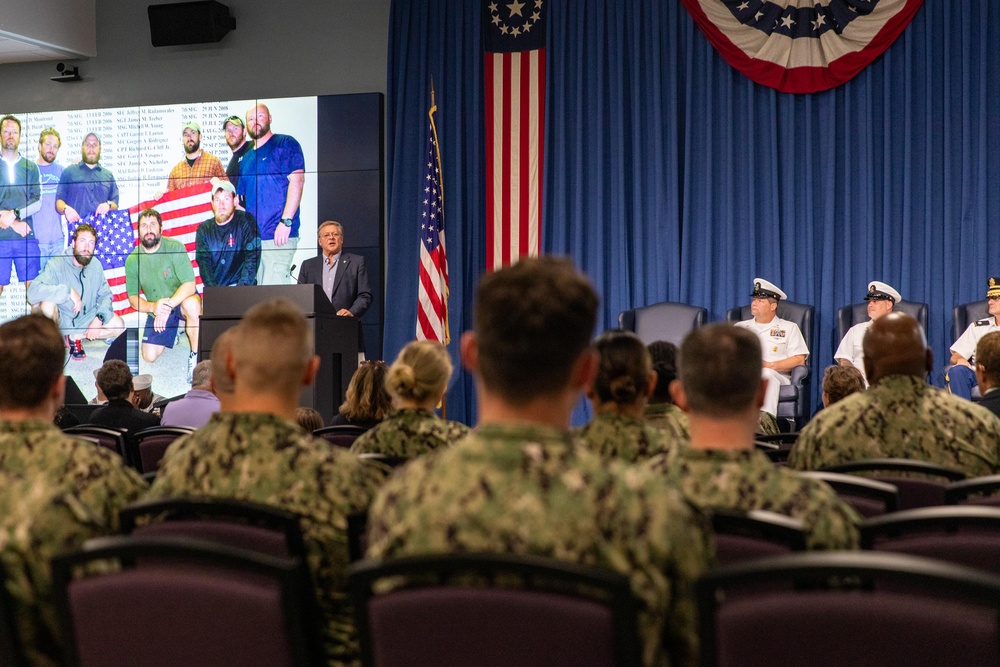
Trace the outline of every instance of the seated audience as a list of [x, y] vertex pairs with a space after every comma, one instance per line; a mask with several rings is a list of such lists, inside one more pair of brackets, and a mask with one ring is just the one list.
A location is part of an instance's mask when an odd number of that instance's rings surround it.
[[132, 433], [160, 424], [160, 419], [137, 408], [131, 399], [133, 391], [133, 377], [127, 364], [123, 360], [107, 360], [98, 372], [98, 385], [108, 399], [107, 404], [94, 410], [89, 423], [125, 430]]
[[822, 400], [824, 407], [828, 407], [851, 394], [864, 391], [866, 387], [865, 377], [856, 367], [849, 365], [833, 365], [825, 368], [822, 385]]
[[594, 416], [588, 424], [574, 432], [588, 448], [605, 458], [616, 458], [632, 463], [669, 450], [680, 442], [674, 435], [648, 424], [643, 418], [647, 399], [656, 386], [657, 376], [652, 370], [649, 352], [637, 336], [629, 331], [617, 330], [603, 333], [594, 340], [593, 346], [599, 354], [597, 374], [585, 392], [594, 410]]
[[89, 401], [89, 404], [96, 405], [102, 405], [107, 403], [107, 397], [103, 393], [97, 381], [97, 378], [100, 368], [93, 370], [94, 384], [97, 392], [95, 397]]
[[133, 392], [131, 400], [135, 407], [147, 413], [152, 413], [156, 404], [165, 400], [163, 396], [155, 393], [152, 389], [152, 382], [153, 378], [151, 374], [138, 374], [133, 379]]
[[664, 341], [657, 341], [647, 346], [652, 362], [652, 369], [657, 375], [657, 382], [648, 400], [645, 411], [645, 420], [652, 425], [665, 430], [677, 440], [686, 441], [688, 437], [688, 418], [674, 403], [669, 391], [669, 385], [676, 377], [676, 367], [677, 345]]
[[301, 516], [308, 561], [314, 576], [324, 624], [326, 655], [332, 665], [349, 664], [357, 658], [357, 638], [345, 588], [345, 575], [349, 559], [346, 515], [365, 511], [387, 471], [381, 466], [361, 461], [356, 456], [303, 432], [294, 419], [301, 390], [314, 382], [320, 359], [312, 354], [313, 342], [308, 324], [297, 308], [286, 300], [261, 302], [247, 311], [224, 345], [226, 354], [219, 354], [218, 340], [213, 351], [213, 368], [223, 369], [233, 387], [232, 395], [222, 399], [222, 410], [212, 416], [206, 426], [173, 442], [161, 462], [149, 498], [200, 496], [232, 498], [277, 506]]
[[198, 363], [193, 370], [192, 379], [192, 389], [181, 398], [170, 402], [165, 407], [160, 421], [161, 425], [170, 426], [185, 426], [199, 429], [207, 423], [212, 414], [219, 411], [220, 405], [219, 400], [211, 390], [212, 360], [205, 360]]
[[359, 453], [372, 453], [411, 458], [454, 443], [469, 433], [468, 426], [439, 418], [433, 411], [444, 396], [453, 370], [450, 356], [446, 347], [436, 341], [414, 341], [405, 346], [389, 369], [386, 380], [387, 389], [393, 398], [396, 409], [391, 416], [362, 435], [353, 444], [350, 450]]
[[232, 342], [235, 335], [234, 328], [229, 328], [218, 336], [213, 344], [210, 358], [218, 361], [211, 366], [210, 381], [210, 389], [219, 401], [221, 411], [233, 411], [234, 407], [232, 400], [235, 387], [224, 360], [231, 354]]
[[462, 336], [461, 359], [475, 377], [480, 424], [470, 436], [429, 456], [419, 457], [397, 471], [380, 491], [369, 515], [369, 557], [386, 558], [441, 552], [490, 552], [531, 554], [616, 570], [629, 576], [641, 601], [639, 631], [646, 665], [692, 665], [696, 663], [697, 641], [692, 585], [710, 564], [711, 552], [704, 518], [686, 503], [678, 491], [656, 476], [616, 461], [606, 461], [576, 443], [569, 430], [571, 412], [596, 372], [597, 359], [588, 342], [596, 320], [598, 298], [591, 284], [566, 260], [534, 257], [482, 277], [475, 298], [475, 329]]
[[309, 407], [298, 407], [296, 410], [295, 420], [303, 430], [309, 433], [324, 427], [324, 421], [321, 414], [313, 408]]
[[366, 361], [361, 364], [350, 380], [344, 402], [339, 409], [339, 413], [332, 418], [330, 425], [352, 425], [367, 429], [371, 428], [390, 415], [392, 408], [392, 400], [384, 386], [388, 368], [383, 361]]
[[752, 332], [728, 324], [718, 323], [699, 328], [688, 335], [681, 347], [680, 380], [671, 386], [675, 401], [690, 418], [690, 444], [671, 455], [658, 455], [643, 466], [663, 474], [681, 488], [692, 503], [707, 510], [718, 509], [746, 511], [764, 510], [789, 516], [802, 522], [807, 532], [807, 543], [810, 549], [836, 549], [857, 548], [859, 516], [823, 482], [803, 478], [794, 472], [774, 465], [765, 454], [754, 449], [754, 432], [769, 380], [761, 378], [762, 358], [759, 339]]
[[802, 430], [789, 455], [788, 465], [794, 469], [813, 470], [826, 466], [863, 459], [886, 458], [907, 458], [959, 469], [973, 477], [1000, 472], [1000, 419], [986, 409], [926, 383], [926, 375], [933, 367], [933, 355], [926, 343], [923, 330], [913, 317], [896, 312], [885, 315], [872, 323], [864, 339], [864, 362], [870, 387], [867, 391], [854, 394], [819, 412]]
[[976, 378], [981, 397], [977, 403], [1000, 417], [1000, 362], [1000, 332], [991, 332], [982, 337], [977, 344], [975, 356], [976, 370]]

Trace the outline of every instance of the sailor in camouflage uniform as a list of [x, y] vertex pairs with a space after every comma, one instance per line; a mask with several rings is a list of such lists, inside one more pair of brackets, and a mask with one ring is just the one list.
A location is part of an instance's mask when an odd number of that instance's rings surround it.
[[979, 340], [988, 333], [1000, 330], [1000, 277], [991, 277], [988, 281], [988, 287], [986, 297], [989, 317], [979, 319], [971, 323], [951, 347], [950, 367], [945, 369], [946, 386], [954, 395], [971, 400], [971, 393], [976, 384], [974, 356]]
[[890, 313], [873, 323], [864, 340], [864, 361], [870, 386], [866, 392], [853, 394], [817, 414], [803, 429], [790, 453], [788, 465], [795, 469], [812, 470], [831, 465], [872, 458], [908, 458], [959, 469], [973, 477], [1000, 472], [1000, 419], [984, 408], [926, 384], [925, 375], [933, 368], [933, 357], [918, 323], [913, 318], [901, 313]]
[[386, 388], [393, 399], [396, 409], [393, 414], [360, 436], [352, 445], [351, 451], [357, 453], [374, 453], [397, 457], [412, 458], [451, 444], [469, 434], [469, 428], [463, 424], [437, 417], [434, 410], [444, 397], [453, 369], [447, 347], [435, 341], [414, 341], [404, 347], [388, 371], [386, 378]]
[[644, 417], [645, 421], [655, 427], [665, 430], [674, 441], [684, 442], [688, 440], [688, 418], [672, 401], [669, 391], [669, 385], [676, 377], [676, 360], [677, 346], [667, 341], [657, 341], [646, 347], [652, 359], [652, 369], [657, 375], [656, 384], [645, 408]]
[[394, 475], [379, 494], [370, 512], [368, 556], [382, 558], [437, 552], [491, 552], [532, 554], [616, 570], [629, 576], [641, 604], [640, 632], [646, 665], [696, 665], [695, 609], [691, 595], [693, 582], [710, 564], [710, 546], [703, 517], [687, 504], [678, 492], [657, 476], [615, 461], [609, 463], [575, 443], [567, 429], [572, 408], [596, 371], [596, 358], [587, 343], [596, 318], [597, 297], [589, 283], [565, 259], [527, 259], [482, 278], [476, 297], [476, 331], [464, 334], [461, 347], [463, 362], [476, 377], [481, 424], [472, 435], [449, 448], [415, 460]]
[[215, 364], [226, 368], [234, 385], [233, 395], [203, 428], [173, 443], [163, 458], [149, 498], [196, 496], [226, 497], [272, 505], [299, 514], [307, 549], [307, 558], [317, 586], [328, 658], [331, 665], [353, 664], [357, 653], [356, 633], [345, 590], [345, 573], [348, 562], [346, 516], [366, 510], [386, 471], [380, 465], [361, 462], [356, 456], [301, 431], [293, 419], [302, 386], [312, 383], [320, 360], [311, 353], [313, 346], [305, 320], [293, 304], [279, 300], [261, 303], [248, 311], [231, 336], [229, 353]]
[[106, 525], [116, 527], [118, 510], [140, 498], [149, 486], [137, 472], [125, 466], [120, 456], [91, 442], [65, 435], [53, 425], [53, 416], [62, 404], [65, 381], [62, 371], [65, 358], [65, 348], [57, 327], [42, 315], [28, 315], [0, 326], [0, 471], [13, 472], [77, 495]]
[[691, 502], [707, 510], [718, 509], [746, 511], [763, 510], [782, 514], [801, 521], [806, 529], [808, 547], [812, 549], [850, 549], [858, 546], [858, 515], [823, 482], [804, 478], [793, 472], [775, 465], [761, 452], [755, 450], [753, 442], [755, 425], [765, 390], [761, 374], [761, 356], [759, 339], [752, 333], [728, 324], [714, 324], [692, 331], [682, 345], [680, 384], [674, 384], [674, 400], [688, 411], [691, 424], [691, 443], [674, 454], [654, 457], [643, 466], [664, 475], [679, 486]]

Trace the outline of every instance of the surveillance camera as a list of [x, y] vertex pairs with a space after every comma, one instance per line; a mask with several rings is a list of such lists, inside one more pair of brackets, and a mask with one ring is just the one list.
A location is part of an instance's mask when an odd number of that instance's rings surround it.
[[65, 64], [61, 62], [56, 65], [57, 72], [62, 73], [65, 69]]

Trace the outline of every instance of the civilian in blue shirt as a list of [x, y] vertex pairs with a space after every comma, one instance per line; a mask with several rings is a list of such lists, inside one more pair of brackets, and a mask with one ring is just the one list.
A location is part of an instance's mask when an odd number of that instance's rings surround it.
[[75, 223], [91, 215], [102, 215], [118, 207], [119, 191], [113, 174], [100, 165], [101, 145], [99, 137], [93, 133], [89, 133], [84, 139], [81, 151], [82, 161], [70, 166], [63, 171], [57, 191], [56, 211], [65, 216], [66, 222]]

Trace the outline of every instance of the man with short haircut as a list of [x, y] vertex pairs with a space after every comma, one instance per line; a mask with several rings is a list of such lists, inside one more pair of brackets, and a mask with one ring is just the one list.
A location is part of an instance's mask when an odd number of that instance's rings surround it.
[[1000, 332], [995, 331], [987, 334], [980, 339], [977, 345], [975, 357], [976, 363], [976, 377], [981, 397], [978, 403], [1000, 417], [1000, 373]]
[[222, 332], [216, 339], [211, 349], [210, 358], [217, 361], [211, 365], [210, 383], [211, 391], [218, 399], [220, 403], [220, 411], [232, 412], [235, 407], [233, 403], [233, 393], [235, 389], [234, 383], [227, 373], [225, 359], [230, 355], [235, 334], [234, 327]]
[[212, 201], [213, 217], [201, 222], [196, 231], [196, 257], [204, 286], [256, 285], [261, 248], [257, 224], [252, 214], [236, 208], [236, 196], [233, 184], [225, 180], [212, 179]]
[[238, 185], [240, 170], [240, 164], [243, 157], [254, 145], [247, 140], [244, 120], [240, 116], [234, 115], [227, 118], [223, 124], [223, 130], [226, 142], [233, 153], [226, 169], [227, 178], [234, 186]]
[[201, 148], [200, 143], [201, 136], [199, 123], [192, 121], [183, 124], [181, 141], [185, 152], [185, 157], [173, 167], [168, 176], [167, 190], [171, 191], [207, 182], [214, 178], [227, 179], [226, 173], [221, 164], [219, 158]]
[[52, 425], [52, 417], [63, 402], [65, 379], [63, 372], [65, 349], [57, 326], [48, 318], [34, 313], [0, 325], [0, 471], [19, 474], [45, 485], [76, 494], [93, 513], [108, 526], [117, 527], [117, 510], [137, 500], [147, 486], [137, 472], [126, 467], [119, 455], [86, 441], [66, 436]]
[[187, 379], [189, 383], [197, 360], [199, 321], [201, 314], [201, 299], [197, 294], [194, 272], [185, 247], [180, 241], [162, 235], [162, 218], [155, 209], [146, 209], [140, 213], [137, 221], [140, 244], [127, 257], [125, 263], [126, 287], [129, 302], [136, 311], [147, 314], [141, 345], [142, 358], [147, 362], [154, 363], [167, 348], [174, 348], [181, 319], [185, 319], [185, 331], [189, 344]]
[[974, 355], [978, 343], [985, 335], [1000, 330], [1000, 277], [990, 277], [988, 281], [986, 297], [989, 317], [976, 320], [970, 324], [950, 349], [951, 354], [950, 361], [951, 367], [946, 369], [945, 376], [946, 387], [954, 395], [971, 400], [972, 387], [976, 386], [975, 361]]
[[348, 560], [346, 517], [366, 510], [386, 471], [301, 431], [294, 419], [301, 389], [314, 381], [320, 360], [313, 353], [312, 333], [303, 315], [289, 301], [275, 300], [261, 303], [248, 310], [233, 331], [228, 353], [220, 356], [213, 349], [213, 367], [223, 369], [234, 385], [232, 400], [223, 404], [224, 411], [214, 414], [205, 427], [174, 442], [162, 459], [150, 498], [197, 496], [231, 498], [273, 505], [301, 515], [308, 560], [315, 579], [323, 617], [328, 660], [333, 665], [348, 664], [357, 657], [356, 635], [344, 585]]
[[851, 394], [864, 391], [866, 387], [865, 379], [860, 370], [852, 366], [837, 365], [827, 367], [824, 373], [821, 396], [824, 407], [828, 407]]
[[34, 232], [38, 241], [40, 253], [40, 271], [44, 270], [49, 259], [63, 250], [66, 246], [66, 228], [62, 218], [56, 209], [57, 188], [65, 167], [55, 161], [61, 146], [61, 137], [54, 128], [49, 127], [42, 130], [39, 137], [38, 156], [35, 162], [40, 174], [41, 196], [39, 210], [32, 216]]
[[971, 477], [1000, 472], [1000, 420], [986, 409], [927, 384], [925, 378], [933, 366], [933, 355], [926, 343], [923, 330], [914, 318], [901, 313], [890, 313], [874, 322], [864, 338], [865, 367], [870, 386], [867, 391], [854, 394], [819, 412], [802, 430], [790, 453], [788, 465], [794, 469], [807, 470], [864, 459], [904, 458], [928, 462], [961, 470]]
[[211, 390], [212, 360], [205, 360], [200, 362], [195, 366], [193, 374], [192, 387], [182, 398], [172, 401], [165, 407], [160, 423], [165, 426], [184, 426], [198, 429], [206, 424], [212, 415], [220, 410], [220, 401]]
[[888, 284], [878, 281], [871, 281], [868, 285], [868, 289], [865, 298], [869, 320], [856, 324], [849, 329], [840, 343], [834, 355], [834, 359], [840, 366], [851, 366], [857, 369], [864, 376], [863, 338], [866, 332], [874, 321], [892, 311], [895, 304], [902, 300], [900, 293]]
[[475, 298], [475, 330], [462, 335], [461, 360], [475, 376], [480, 422], [474, 434], [431, 456], [417, 458], [386, 482], [369, 514], [369, 557], [386, 558], [441, 552], [490, 552], [531, 554], [616, 570], [630, 577], [641, 602], [639, 633], [646, 665], [694, 665], [697, 651], [692, 583], [709, 566], [711, 557], [703, 518], [658, 476], [615, 461], [607, 462], [576, 443], [569, 431], [570, 413], [597, 370], [597, 358], [589, 340], [596, 321], [598, 298], [592, 286], [567, 260], [534, 257], [482, 277]]
[[65, 168], [61, 176], [56, 195], [56, 209], [70, 223], [77, 223], [83, 218], [93, 215], [103, 215], [118, 208], [119, 191], [113, 174], [100, 165], [101, 149], [101, 141], [95, 133], [88, 133], [84, 139], [81, 150], [82, 160], [78, 163]]
[[328, 220], [321, 224], [317, 233], [322, 255], [304, 260], [298, 278], [298, 284], [316, 284], [321, 286], [339, 316], [359, 318], [365, 314], [372, 300], [370, 282], [364, 256], [343, 252], [343, 244], [344, 236], [343, 227], [339, 222]]
[[97, 230], [85, 222], [74, 230], [71, 246], [62, 250], [45, 268], [27, 289], [27, 302], [37, 305], [43, 314], [51, 318], [58, 324], [65, 337], [72, 359], [81, 360], [86, 358], [82, 340], [114, 339], [125, 330], [124, 321], [113, 311], [112, 294], [99, 259], [94, 255], [98, 237]]
[[41, 190], [39, 170], [36, 164], [19, 156], [21, 123], [15, 116], [7, 115], [0, 118], [0, 295], [5, 287], [10, 284], [12, 268], [16, 270], [18, 280], [28, 287], [39, 271], [39, 245], [34, 229], [33, 216], [41, 207]]
[[823, 482], [806, 479], [784, 468], [775, 466], [765, 454], [755, 449], [754, 440], [758, 416], [768, 381], [761, 378], [761, 355], [759, 339], [751, 332], [722, 322], [695, 329], [681, 343], [679, 381], [671, 384], [673, 399], [690, 418], [690, 445], [670, 454], [658, 455], [644, 465], [678, 484], [692, 503], [707, 510], [768, 511], [786, 515], [803, 523], [809, 549], [857, 549], [859, 516]]
[[132, 374], [127, 364], [123, 361], [115, 359], [106, 361], [98, 372], [97, 381], [100, 388], [108, 400], [106, 405], [95, 410], [91, 415], [90, 422], [99, 425], [122, 429], [132, 434], [147, 428], [159, 425], [160, 421], [158, 417], [137, 408], [132, 401], [132, 396], [134, 387]]
[[254, 140], [254, 146], [243, 157], [240, 163], [240, 177], [237, 189], [247, 211], [253, 215], [258, 224], [262, 245], [261, 261], [258, 271], [258, 285], [292, 284], [291, 267], [299, 239], [300, 217], [300, 205], [304, 184], [305, 160], [299, 141], [288, 135], [276, 134], [271, 131], [272, 117], [266, 105], [258, 104], [248, 110], [246, 116], [246, 129]]
[[673, 438], [680, 442], [686, 442], [688, 438], [688, 418], [674, 403], [669, 391], [670, 384], [676, 379], [677, 367], [677, 345], [666, 341], [655, 341], [647, 346], [652, 360], [652, 369], [657, 375], [656, 384], [646, 406], [644, 418], [647, 422], [672, 434]]

